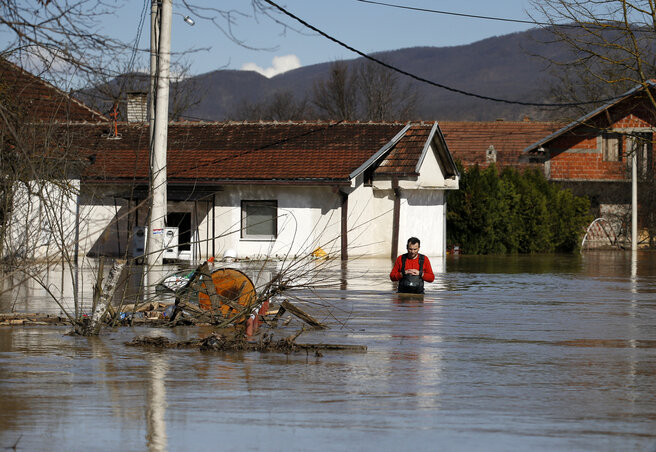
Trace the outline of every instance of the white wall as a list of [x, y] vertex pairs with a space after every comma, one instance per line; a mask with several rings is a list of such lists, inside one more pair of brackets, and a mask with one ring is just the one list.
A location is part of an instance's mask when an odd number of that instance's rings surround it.
[[[107, 204], [96, 204], [92, 205], [84, 204], [80, 205], [80, 214], [79, 237], [80, 237], [79, 250], [80, 255], [85, 255], [100, 241], [104, 241], [106, 246], [101, 247], [103, 250], [118, 249], [117, 238], [115, 223], [118, 219], [121, 205]], [[127, 231], [124, 230], [122, 240], [127, 240]], [[116, 200], [122, 204], [122, 200]]]
[[408, 237], [418, 237], [421, 242], [420, 252], [430, 257], [439, 257], [444, 256], [446, 247], [445, 238], [445, 208], [444, 204], [445, 192], [434, 190], [413, 190], [401, 189], [402, 202], [401, 200], [398, 249], [400, 254], [405, 249]]
[[348, 209], [348, 219], [349, 257], [359, 256], [382, 257], [389, 257], [391, 252], [391, 241], [393, 222], [393, 199], [391, 191], [380, 191], [360, 184], [349, 196]]
[[[340, 253], [340, 209], [341, 197], [334, 187], [311, 187], [246, 185], [244, 186], [229, 186], [223, 191], [215, 193], [216, 204], [214, 209], [199, 222], [199, 238], [202, 243], [212, 237], [207, 237], [207, 231], [212, 231], [211, 223], [213, 214], [216, 218], [215, 231], [215, 249], [218, 258], [228, 249], [236, 250], [240, 258], [247, 257], [253, 258], [266, 256], [307, 255], [319, 247], [330, 253]], [[278, 204], [278, 237], [274, 240], [261, 240], [242, 238], [240, 229], [241, 225], [241, 200], [276, 200]], [[200, 249], [204, 252], [206, 246], [202, 245]]]
[[4, 250], [6, 254], [12, 253], [27, 258], [46, 259], [58, 256], [63, 248], [71, 252], [75, 245], [75, 226], [77, 195], [79, 191], [79, 180], [40, 183], [36, 182], [31, 183], [29, 188], [21, 184], [16, 184], [14, 193], [12, 213], [8, 227], [8, 233], [5, 238]]

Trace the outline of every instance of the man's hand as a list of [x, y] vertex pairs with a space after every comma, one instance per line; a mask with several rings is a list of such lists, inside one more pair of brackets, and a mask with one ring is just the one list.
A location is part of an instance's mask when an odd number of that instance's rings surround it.
[[405, 274], [410, 275], [419, 275], [420, 273], [418, 269], [407, 269], [405, 272]]

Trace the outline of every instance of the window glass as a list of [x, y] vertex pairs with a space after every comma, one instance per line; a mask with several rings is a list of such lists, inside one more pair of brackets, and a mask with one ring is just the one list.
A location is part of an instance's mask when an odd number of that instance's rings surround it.
[[277, 235], [277, 201], [242, 201], [242, 238], [275, 238]]
[[622, 138], [620, 134], [616, 133], [604, 133], [602, 136], [602, 145], [603, 161], [622, 161]]

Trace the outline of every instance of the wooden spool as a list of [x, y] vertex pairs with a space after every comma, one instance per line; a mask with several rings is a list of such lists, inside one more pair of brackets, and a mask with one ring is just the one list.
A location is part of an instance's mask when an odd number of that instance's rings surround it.
[[[257, 298], [254, 284], [245, 274], [238, 270], [229, 268], [224, 268], [212, 272], [211, 277], [217, 297], [220, 306], [213, 306], [219, 309], [224, 318], [235, 315], [245, 307], [254, 304]], [[206, 278], [203, 278], [202, 289], [199, 293], [199, 304], [201, 308], [208, 311], [212, 309], [212, 289], [206, 287]]]

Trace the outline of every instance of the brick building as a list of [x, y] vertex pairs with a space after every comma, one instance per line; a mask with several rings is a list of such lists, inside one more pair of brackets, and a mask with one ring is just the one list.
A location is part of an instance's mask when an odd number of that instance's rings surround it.
[[636, 155], [640, 183], [643, 187], [641, 200], [650, 192], [648, 188], [653, 181], [654, 165], [654, 131], [656, 127], [656, 110], [649, 99], [649, 94], [656, 95], [656, 81], [648, 81], [645, 86], [636, 87], [609, 103], [567, 124], [552, 122], [536, 122], [527, 120], [518, 122], [501, 121], [489, 122], [439, 122], [452, 156], [466, 167], [477, 165], [486, 167], [493, 163], [500, 169], [510, 166], [518, 169], [535, 168], [541, 169], [549, 180], [572, 190], [575, 194], [589, 196], [596, 216], [615, 215], [624, 215], [631, 204], [631, 156]]
[[598, 215], [619, 214], [631, 205], [631, 160], [634, 155], [637, 160], [639, 183], [645, 187], [653, 182], [654, 164], [654, 133], [656, 126], [656, 109], [650, 100], [656, 86], [656, 81], [649, 81], [643, 86], [638, 86], [609, 103], [581, 117], [553, 133], [524, 148], [524, 154], [534, 161], [541, 161], [548, 179], [571, 189], [576, 194], [589, 196]]

